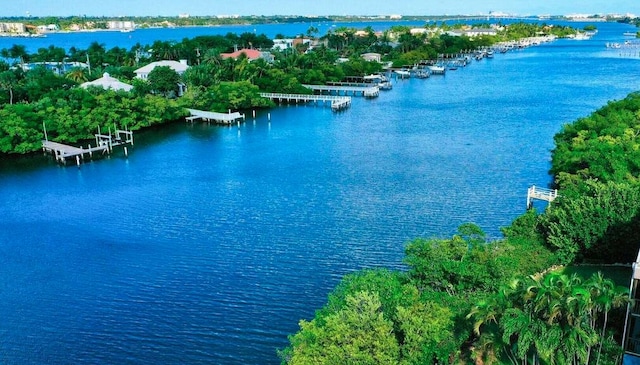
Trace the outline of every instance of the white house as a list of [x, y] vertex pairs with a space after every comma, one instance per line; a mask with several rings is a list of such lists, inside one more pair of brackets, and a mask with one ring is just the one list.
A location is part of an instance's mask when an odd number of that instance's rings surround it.
[[136, 26], [134, 21], [108, 21], [107, 23], [107, 27], [108, 29], [119, 30], [130, 30], [135, 29]]
[[181, 75], [187, 70], [189, 66], [187, 64], [186, 60], [175, 61], [171, 60], [165, 60], [161, 61], [153, 62], [149, 64], [134, 71], [136, 78], [147, 80], [149, 74], [155, 67], [162, 66], [168, 66], [177, 73]]
[[59, 29], [58, 25], [54, 24], [51, 24], [47, 25], [41, 25], [37, 26], [38, 31], [43, 32], [51, 32], [58, 31]]
[[360, 56], [365, 60], [371, 62], [381, 62], [381, 54], [377, 53], [365, 53]]
[[306, 38], [289, 38], [285, 39], [273, 39], [274, 44], [272, 48], [273, 50], [277, 50], [282, 51], [293, 48], [300, 44], [310, 44], [312, 39]]
[[24, 33], [26, 32], [26, 28], [24, 23], [0, 23], [0, 32], [5, 33]]
[[83, 83], [79, 86], [85, 89], [92, 86], [96, 86], [101, 87], [105, 89], [111, 89], [117, 91], [121, 90], [126, 91], [131, 91], [133, 88], [133, 86], [120, 81], [117, 78], [111, 77], [108, 73], [104, 73], [102, 78], [97, 79], [93, 81]]
[[469, 37], [484, 36], [482, 35], [490, 36], [494, 36], [498, 33], [495, 29], [489, 28], [474, 28], [472, 29], [463, 31], [462, 34], [463, 34]]

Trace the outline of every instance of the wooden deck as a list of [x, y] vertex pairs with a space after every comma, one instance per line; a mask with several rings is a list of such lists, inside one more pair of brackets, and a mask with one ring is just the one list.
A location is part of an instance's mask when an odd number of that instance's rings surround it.
[[229, 125], [239, 120], [244, 120], [245, 118], [244, 114], [240, 114], [239, 112], [229, 113], [222, 113], [192, 109], [188, 109], [192, 116], [186, 118], [187, 121], [192, 122], [199, 119], [209, 122], [213, 121], [214, 122], [220, 124], [225, 124]]
[[379, 96], [379, 90], [380, 90], [378, 86], [351, 86], [317, 85], [312, 85], [304, 84], [303, 86], [313, 90], [321, 93], [325, 93], [325, 92], [329, 94], [334, 93], [338, 95], [342, 94], [346, 96], [350, 93], [355, 96], [356, 95], [361, 95], [367, 97], [375, 97]]
[[[52, 153], [55, 157], [57, 162], [65, 164], [69, 158], [75, 157], [76, 163], [79, 167], [81, 160], [85, 160], [85, 155], [93, 156], [93, 153], [107, 154], [112, 152], [114, 146], [129, 144], [133, 146], [133, 132], [125, 130], [116, 130], [114, 135], [111, 134], [105, 135], [99, 133], [95, 134], [96, 142], [96, 146], [93, 147], [89, 144], [87, 148], [73, 146], [53, 141], [46, 139], [42, 141], [42, 147], [44, 152]], [[127, 147], [124, 147], [125, 155], [128, 155]]]
[[66, 163], [66, 158], [79, 157], [80, 159], [84, 159], [84, 154], [91, 154], [95, 152], [101, 152], [103, 153], [108, 150], [108, 146], [106, 145], [84, 148], [80, 147], [76, 147], [64, 144], [51, 141], [44, 140], [42, 141], [43, 151], [53, 153], [57, 161], [62, 163]]
[[271, 93], [260, 93], [261, 96], [275, 101], [282, 102], [282, 101], [299, 103], [297, 102], [315, 102], [330, 103], [331, 107], [334, 111], [345, 109], [351, 105], [351, 97], [345, 96], [321, 95], [295, 94]]
[[533, 200], [539, 200], [546, 201], [550, 203], [556, 199], [559, 195], [557, 189], [548, 189], [537, 187], [534, 185], [528, 188], [527, 195], [527, 209], [532, 208], [533, 204]]

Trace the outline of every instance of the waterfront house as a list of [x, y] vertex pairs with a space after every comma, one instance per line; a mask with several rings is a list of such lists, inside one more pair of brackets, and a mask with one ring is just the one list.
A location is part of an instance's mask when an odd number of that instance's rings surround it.
[[272, 48], [273, 50], [284, 51], [288, 49], [295, 48], [299, 45], [308, 45], [311, 43], [311, 39], [305, 38], [288, 38], [284, 39], [273, 39], [274, 44]]
[[173, 70], [180, 75], [184, 74], [188, 67], [186, 60], [175, 61], [171, 60], [164, 60], [162, 61], [153, 62], [149, 64], [134, 71], [136, 78], [147, 80], [149, 74], [155, 67], [162, 66], [168, 66]]
[[371, 62], [376, 62], [380, 63], [381, 61], [381, 54], [377, 53], [365, 53], [360, 56], [365, 60]]
[[0, 23], [0, 33], [26, 33], [26, 27], [24, 23]]
[[411, 35], [429, 34], [429, 30], [425, 28], [411, 28], [409, 31]]
[[221, 57], [224, 59], [232, 58], [232, 59], [236, 60], [244, 54], [249, 61], [250, 62], [254, 60], [261, 59], [261, 58], [271, 64], [274, 60], [274, 56], [269, 52], [263, 52], [258, 50], [252, 49], [241, 49], [231, 53], [221, 53]]
[[471, 29], [462, 31], [462, 35], [465, 35], [471, 38], [473, 37], [480, 36], [493, 36], [497, 35], [497, 33], [496, 29], [488, 28], [475, 28]]
[[68, 71], [73, 68], [87, 68], [90, 66], [88, 64], [80, 62], [68, 62], [39, 62], [25, 63], [21, 65], [22, 70], [26, 72], [33, 69], [40, 67], [47, 69], [58, 75], [63, 75]]
[[39, 25], [37, 28], [39, 32], [54, 32], [59, 30], [59, 29], [58, 25], [54, 24], [49, 24], [47, 25]]
[[133, 21], [108, 21], [107, 24], [107, 28], [110, 29], [115, 30], [126, 31], [135, 29], [136, 25]]
[[101, 87], [104, 89], [109, 89], [117, 91], [131, 91], [133, 88], [133, 86], [126, 83], [122, 82], [115, 78], [110, 76], [108, 73], [104, 73], [102, 77], [93, 81], [83, 83], [79, 86], [85, 89], [92, 86]]
[[274, 39], [273, 42], [274, 43], [272, 49], [274, 50], [283, 51], [288, 49], [293, 48], [293, 43], [294, 39], [290, 38], [286, 38], [288, 39]]

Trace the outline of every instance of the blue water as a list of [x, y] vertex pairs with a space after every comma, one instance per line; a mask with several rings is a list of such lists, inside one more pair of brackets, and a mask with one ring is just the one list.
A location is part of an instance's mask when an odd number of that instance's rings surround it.
[[403, 246], [414, 237], [450, 236], [461, 222], [477, 222], [492, 238], [500, 237], [499, 229], [525, 210], [525, 191], [530, 184], [547, 185], [552, 137], [560, 127], [640, 88], [640, 58], [627, 58], [605, 50], [604, 43], [622, 40], [623, 24], [601, 24], [599, 33], [589, 41], [565, 40], [502, 55], [427, 80], [413, 79], [394, 82], [394, 89], [373, 100], [354, 98], [352, 107], [338, 114], [322, 106], [285, 106], [261, 112], [238, 128], [179, 123], [139, 134], [128, 158], [120, 154], [80, 166], [61, 167], [45, 157], [0, 160], [0, 364], [134, 363], [139, 364], [278, 364], [276, 349], [284, 347], [301, 318], [309, 319], [344, 274], [366, 267], [402, 268]]
[[343, 27], [362, 29], [369, 26], [375, 31], [383, 31], [388, 29], [392, 26], [406, 26], [417, 27], [425, 25], [425, 21], [376, 21], [367, 23], [357, 22], [326, 22], [312, 23], [268, 24], [195, 27], [138, 29], [133, 32], [125, 33], [117, 31], [105, 31], [70, 33], [61, 32], [57, 33], [48, 33], [46, 37], [26, 38], [0, 37], [0, 49], [9, 48], [15, 44], [24, 45], [27, 51], [34, 53], [40, 48], [46, 48], [52, 45], [66, 49], [73, 47], [80, 49], [86, 49], [93, 41], [102, 44], [108, 49], [118, 46], [130, 49], [137, 44], [143, 45], [150, 45], [157, 40], [179, 42], [186, 38], [209, 35], [225, 35], [230, 32], [238, 34], [247, 33], [264, 34], [273, 39], [279, 34], [289, 37], [295, 37], [301, 35], [306, 35], [310, 25], [318, 29], [318, 36], [325, 35], [328, 31]]

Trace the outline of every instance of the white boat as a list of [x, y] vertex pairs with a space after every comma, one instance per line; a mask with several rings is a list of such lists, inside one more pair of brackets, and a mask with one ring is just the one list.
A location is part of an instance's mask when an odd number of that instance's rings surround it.
[[373, 84], [377, 85], [379, 89], [384, 90], [388, 90], [392, 89], [392, 85], [389, 81], [386, 76], [378, 74], [371, 74], [373, 75], [368, 75], [363, 77], [365, 84]]
[[379, 83], [378, 82], [378, 86], [380, 90], [391, 90], [392, 88], [393, 87], [391, 82], [389, 81], [383, 81]]
[[432, 74], [444, 74], [445, 72], [445, 67], [443, 66], [434, 65], [430, 65], [426, 67], [431, 71]]
[[586, 40], [590, 39], [590, 35], [589, 35], [585, 33], [578, 33], [571, 39], [578, 40]]
[[409, 78], [411, 74], [410, 73], [409, 71], [403, 70], [395, 70], [396, 75], [401, 78]]
[[623, 35], [626, 36], [635, 37], [637, 36], [637, 32], [624, 32]]
[[428, 70], [422, 69], [420, 69], [415, 72], [416, 77], [423, 79], [428, 78], [429, 78], [430, 74]]

